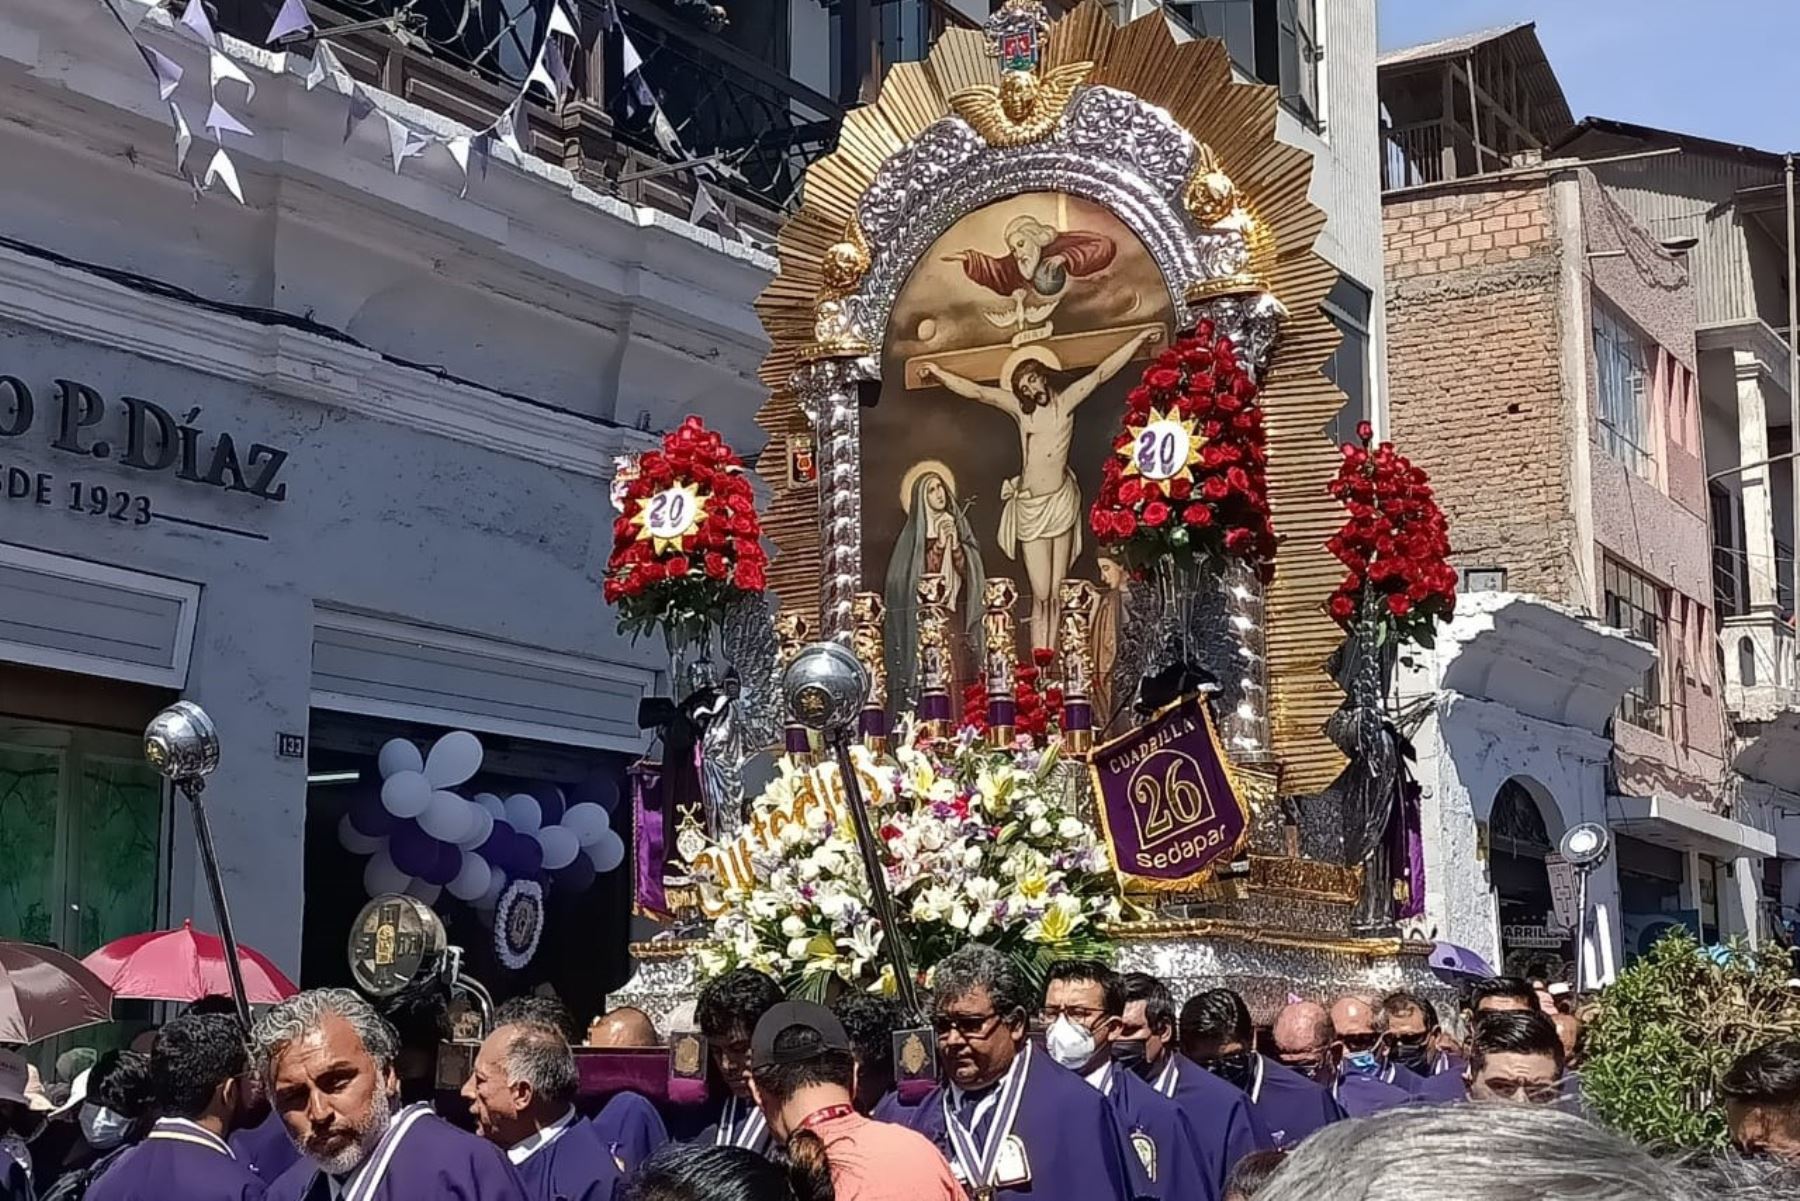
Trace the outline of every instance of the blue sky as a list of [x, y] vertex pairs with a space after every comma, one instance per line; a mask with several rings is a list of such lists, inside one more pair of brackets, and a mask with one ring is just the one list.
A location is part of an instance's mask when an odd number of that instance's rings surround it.
[[1771, 152], [1800, 151], [1800, 0], [1377, 0], [1382, 50], [1523, 20], [1533, 20], [1575, 117], [1601, 116], [1755, 146]]

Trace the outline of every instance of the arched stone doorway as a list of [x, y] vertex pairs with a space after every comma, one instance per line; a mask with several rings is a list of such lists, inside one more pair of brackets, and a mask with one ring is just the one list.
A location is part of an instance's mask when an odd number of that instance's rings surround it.
[[1555, 852], [1562, 825], [1554, 801], [1540, 783], [1527, 777], [1515, 776], [1503, 783], [1496, 795], [1489, 815], [1488, 830], [1490, 880], [1498, 901], [1502, 963], [1496, 966], [1506, 974], [1555, 980], [1573, 980], [1574, 935], [1557, 922], [1546, 859]]

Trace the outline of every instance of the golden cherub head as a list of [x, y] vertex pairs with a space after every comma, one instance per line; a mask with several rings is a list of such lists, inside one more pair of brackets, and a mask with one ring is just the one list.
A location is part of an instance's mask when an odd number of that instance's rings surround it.
[[1008, 71], [1003, 73], [1000, 86], [1000, 100], [1002, 109], [1007, 118], [1014, 123], [1024, 123], [1032, 117], [1037, 107], [1040, 91], [1040, 82], [1036, 73], [1025, 71]]

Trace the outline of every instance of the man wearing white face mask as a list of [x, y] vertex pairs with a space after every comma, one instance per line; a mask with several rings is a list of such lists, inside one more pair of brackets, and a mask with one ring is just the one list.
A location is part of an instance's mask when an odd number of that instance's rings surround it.
[[[67, 1101], [50, 1115], [52, 1130], [72, 1121], [80, 1133], [71, 1146], [64, 1142], [56, 1163], [38, 1163], [39, 1196], [45, 1201], [55, 1201], [59, 1196], [81, 1195], [128, 1149], [139, 1141], [149, 1124], [154, 1095], [148, 1056], [132, 1051], [110, 1051], [100, 1057], [94, 1067], [77, 1075]], [[33, 1146], [40, 1149], [51, 1146], [48, 1130]]]
[[1122, 1051], [1127, 1061], [1144, 1058], [1142, 1048], [1125, 1046], [1117, 1040], [1126, 1001], [1122, 982], [1116, 971], [1096, 960], [1066, 959], [1050, 965], [1040, 1019], [1045, 1028], [1046, 1048], [1056, 1063], [1081, 1075], [1104, 1095], [1134, 1154], [1134, 1194], [1157, 1201], [1213, 1201], [1219, 1196], [1218, 1171], [1206, 1163], [1197, 1138], [1182, 1110], [1122, 1063], [1115, 1063], [1115, 1051]]

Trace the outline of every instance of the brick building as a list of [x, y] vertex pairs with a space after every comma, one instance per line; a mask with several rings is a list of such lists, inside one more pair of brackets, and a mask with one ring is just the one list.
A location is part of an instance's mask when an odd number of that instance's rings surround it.
[[[1447, 513], [1466, 592], [1526, 594], [1577, 620], [1623, 632], [1656, 652], [1619, 677], [1629, 653], [1544, 619], [1521, 626], [1565, 643], [1536, 656], [1538, 677], [1507, 722], [1487, 722], [1486, 743], [1459, 752], [1480, 759], [1510, 740], [1538, 749], [1546, 766], [1507, 778], [1487, 796], [1437, 799], [1439, 833], [1446, 846], [1457, 841], [1456, 822], [1475, 823], [1503, 959], [1567, 962], [1576, 953], [1551, 912], [1545, 860], [1568, 825], [1601, 820], [1619, 839], [1601, 904], [1612, 949], [1632, 952], [1646, 931], [1675, 921], [1708, 938], [1755, 932], [1760, 858], [1773, 852], [1773, 838], [1734, 819], [1729, 807], [1731, 735], [1718, 659], [1697, 356], [1695, 292], [1682, 246], [1649, 235], [1582, 164], [1543, 156], [1568, 127], [1567, 108], [1528, 25], [1384, 56], [1380, 86], [1389, 123], [1385, 133], [1383, 214], [1388, 347], [1387, 431], [1431, 475]], [[1599, 785], [1563, 791], [1547, 786], [1579, 744]], [[1611, 721], [1572, 720], [1617, 687]], [[1418, 681], [1437, 680], [1440, 709], [1465, 699], [1426, 669]]]

